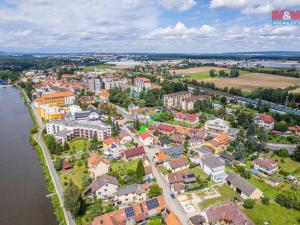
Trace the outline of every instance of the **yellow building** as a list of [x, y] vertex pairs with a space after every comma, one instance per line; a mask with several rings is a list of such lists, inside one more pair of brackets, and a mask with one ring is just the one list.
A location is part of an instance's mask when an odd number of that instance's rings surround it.
[[73, 104], [75, 98], [73, 93], [69, 91], [65, 91], [67, 92], [54, 92], [42, 95], [41, 97], [36, 99], [36, 102], [39, 104], [50, 104], [54, 103], [58, 106], [61, 106]]
[[58, 104], [41, 104], [43, 105], [39, 105], [36, 109], [40, 117], [46, 120], [52, 120], [59, 119], [63, 119], [64, 115], [68, 110], [68, 108], [64, 108], [59, 106], [56, 105]]

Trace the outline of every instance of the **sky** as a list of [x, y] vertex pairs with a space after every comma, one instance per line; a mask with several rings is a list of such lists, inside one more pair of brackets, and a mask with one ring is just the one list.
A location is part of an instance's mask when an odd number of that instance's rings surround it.
[[0, 0], [0, 51], [23, 52], [60, 53], [69, 52], [114, 52], [119, 53], [124, 52], [167, 53], [211, 53], [257, 51], [300, 51], [300, 26], [272, 26], [271, 17], [272, 10], [280, 10], [284, 9], [295, 10], [300, 9], [300, 0]]

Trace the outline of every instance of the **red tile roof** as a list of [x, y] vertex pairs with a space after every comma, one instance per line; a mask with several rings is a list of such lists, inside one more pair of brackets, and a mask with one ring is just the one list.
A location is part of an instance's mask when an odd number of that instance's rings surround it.
[[129, 158], [145, 154], [145, 150], [143, 146], [138, 146], [140, 147], [137, 147], [125, 150], [124, 152], [124, 156], [127, 158]]
[[149, 134], [146, 130], [145, 132], [137, 132], [136, 134], [137, 136], [143, 138], [141, 139], [145, 139], [151, 137], [150, 132]]
[[256, 159], [254, 162], [254, 164], [258, 165], [258, 166], [266, 169], [269, 170], [275, 169], [278, 165], [275, 160], [274, 160], [270, 158], [258, 158], [260, 159]]
[[260, 119], [266, 123], [270, 123], [274, 122], [274, 119], [271, 115], [264, 113], [260, 115]]
[[174, 131], [174, 126], [164, 124], [160, 123], [162, 124], [159, 124], [158, 129], [162, 132], [169, 133], [173, 133]]
[[151, 82], [150, 79], [143, 77], [138, 77], [135, 79], [143, 81], [145, 83], [150, 83]]

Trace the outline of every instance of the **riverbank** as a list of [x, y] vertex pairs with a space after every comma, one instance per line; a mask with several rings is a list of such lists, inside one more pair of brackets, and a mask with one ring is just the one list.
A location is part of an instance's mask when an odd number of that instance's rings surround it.
[[42, 168], [42, 172], [47, 184], [47, 189], [50, 194], [49, 195], [51, 199], [52, 204], [54, 208], [56, 217], [58, 222], [59, 222], [59, 225], [65, 225], [67, 224], [65, 218], [63, 210], [58, 197], [50, 174], [49, 169], [47, 165], [46, 160], [44, 156], [43, 151], [41, 147], [37, 142], [35, 138], [39, 128], [36, 118], [32, 109], [30, 105], [30, 102], [27, 96], [22, 88], [17, 86], [17, 88], [24, 101], [25, 106], [27, 107], [31, 118], [33, 122], [33, 127], [29, 136], [29, 141], [33, 148], [36, 150], [39, 161]]

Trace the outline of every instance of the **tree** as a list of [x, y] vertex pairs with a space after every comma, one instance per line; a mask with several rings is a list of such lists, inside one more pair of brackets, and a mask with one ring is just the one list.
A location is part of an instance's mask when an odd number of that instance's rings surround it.
[[288, 124], [284, 121], [279, 121], [281, 122], [276, 122], [274, 128], [275, 130], [279, 131], [284, 132], [288, 130]]
[[162, 220], [156, 219], [153, 219], [149, 220], [150, 221], [146, 224], [149, 225], [162, 225], [164, 224], [160, 221]]
[[259, 149], [263, 149], [265, 147], [268, 140], [268, 135], [267, 131], [263, 128], [259, 128], [257, 132], [257, 137], [259, 144]]
[[90, 219], [93, 220], [94, 218], [103, 214], [103, 204], [101, 199], [95, 199], [93, 203], [90, 207], [88, 207], [87, 211], [87, 215], [89, 215]]
[[88, 175], [84, 175], [81, 180], [82, 185], [84, 188], [88, 187], [91, 183], [92, 182], [92, 178]]
[[113, 123], [112, 130], [112, 136], [115, 137], [119, 134], [120, 128], [119, 124], [116, 122], [117, 123]]
[[61, 154], [61, 153], [63, 149], [62, 145], [58, 143], [57, 142], [55, 150], [55, 154], [57, 154], [57, 155]]
[[51, 154], [54, 154], [56, 149], [56, 142], [55, 138], [51, 135], [47, 135], [45, 139], [46, 140], [46, 144]]
[[270, 203], [270, 198], [268, 197], [262, 197], [261, 200], [262, 204], [267, 205], [271, 204]]
[[64, 151], [66, 151], [70, 150], [70, 147], [68, 143], [66, 142], [65, 141], [63, 148]]
[[240, 75], [239, 70], [235, 69], [232, 69], [230, 72], [230, 77], [238, 77]]
[[211, 69], [209, 72], [210, 77], [214, 77], [217, 76], [216, 71], [217, 70]]
[[141, 183], [143, 182], [143, 178], [145, 175], [145, 171], [144, 166], [142, 160], [139, 160], [137, 166], [136, 171], [136, 175], [139, 182]]
[[57, 158], [54, 163], [54, 166], [57, 171], [60, 171], [62, 168], [63, 163], [63, 159], [61, 158]]
[[223, 95], [220, 99], [220, 103], [225, 106], [227, 103], [227, 98], [224, 96]]
[[292, 157], [293, 159], [299, 162], [300, 162], [300, 145], [298, 145], [294, 152], [293, 156]]
[[248, 209], [252, 209], [254, 207], [255, 203], [255, 201], [251, 199], [246, 199], [243, 204], [244, 207]]
[[220, 70], [219, 72], [219, 76], [222, 77], [227, 77], [228, 75], [224, 70]]
[[148, 194], [150, 198], [158, 196], [162, 194], [162, 189], [157, 183], [153, 183], [155, 184], [150, 185], [148, 192]]
[[278, 156], [285, 158], [289, 156], [289, 153], [287, 148], [282, 148], [280, 149], [276, 152]]
[[233, 157], [237, 160], [242, 159], [244, 157], [245, 147], [244, 149], [244, 144], [242, 142], [238, 142], [235, 146], [235, 150], [233, 154]]
[[70, 181], [65, 191], [64, 192], [64, 203], [67, 210], [69, 210], [74, 217], [78, 215], [81, 204], [81, 193], [78, 187], [71, 181]]
[[138, 118], [136, 118], [133, 122], [133, 128], [137, 130], [141, 129], [140, 128], [140, 123]]
[[255, 134], [255, 125], [252, 121], [252, 123], [250, 123], [247, 129], [247, 136], [249, 137], [250, 136], [254, 136]]
[[97, 149], [98, 145], [98, 141], [96, 137], [94, 135], [89, 146], [89, 150], [93, 150]]

